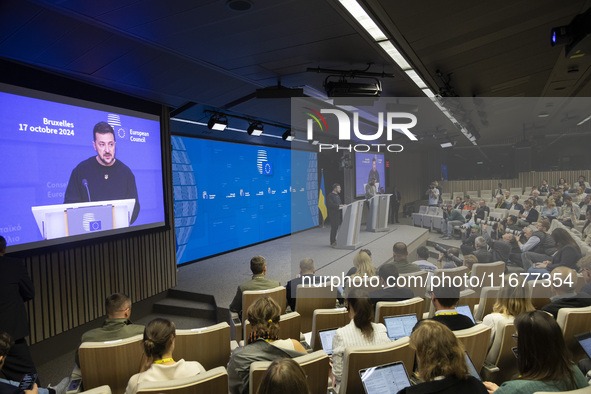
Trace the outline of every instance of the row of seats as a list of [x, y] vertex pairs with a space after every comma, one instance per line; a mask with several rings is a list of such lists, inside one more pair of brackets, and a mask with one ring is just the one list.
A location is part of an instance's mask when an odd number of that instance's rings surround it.
[[[479, 192], [475, 190], [469, 191], [464, 191], [449, 193], [442, 193], [441, 196], [443, 200], [455, 200], [458, 196], [463, 200], [465, 196], [470, 196], [471, 199], [481, 198], [486, 200], [489, 199], [489, 200], [496, 197], [495, 193], [490, 189], [486, 190], [482, 190]], [[526, 187], [522, 188], [519, 187], [515, 188], [509, 188], [511, 196], [518, 195], [522, 196], [524, 195], [528, 195], [533, 187]]]

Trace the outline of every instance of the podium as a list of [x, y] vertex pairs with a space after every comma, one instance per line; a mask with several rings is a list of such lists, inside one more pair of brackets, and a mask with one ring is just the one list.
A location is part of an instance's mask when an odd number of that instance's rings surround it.
[[388, 231], [388, 223], [390, 200], [391, 194], [378, 194], [367, 200], [369, 203], [369, 211], [367, 219], [367, 231], [376, 232]]
[[47, 240], [75, 235], [86, 234], [94, 232], [129, 227], [131, 217], [135, 204], [135, 199], [126, 199], [122, 200], [114, 200], [64, 204], [32, 207], [31, 209], [43, 239]]
[[359, 235], [362, 217], [364, 200], [358, 200], [341, 208], [342, 212], [342, 222], [336, 237], [336, 249], [347, 249], [354, 250], [361, 246], [359, 239]]

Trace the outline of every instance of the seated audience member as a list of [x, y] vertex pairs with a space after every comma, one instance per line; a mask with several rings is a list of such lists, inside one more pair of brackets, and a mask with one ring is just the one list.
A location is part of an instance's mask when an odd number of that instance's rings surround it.
[[343, 369], [343, 357], [346, 348], [352, 346], [381, 344], [390, 342], [386, 328], [382, 323], [374, 323], [374, 313], [372, 305], [367, 297], [367, 293], [357, 289], [353, 289], [347, 296], [346, 304], [351, 322], [347, 325], [338, 329], [335, 333], [332, 346], [333, 352], [332, 356], [333, 360], [332, 372], [333, 386], [336, 392], [339, 392]]
[[[557, 189], [553, 194], [552, 197], [554, 200], [557, 208], [561, 208], [563, 204], [563, 194], [561, 189]], [[559, 212], [560, 214], [560, 209]]]
[[250, 267], [252, 274], [252, 279], [238, 286], [237, 291], [232, 302], [229, 307], [230, 311], [238, 313], [239, 318], [242, 319], [242, 295], [244, 291], [272, 289], [281, 285], [278, 281], [270, 280], [265, 277], [267, 270], [266, 259], [261, 256], [254, 256], [250, 262]]
[[449, 255], [451, 255], [455, 257], [459, 260], [460, 250], [457, 248], [449, 248], [447, 251], [447, 255], [443, 253], [440, 252], [437, 261], [437, 265], [438, 265], [443, 269], [453, 268], [457, 268], [459, 266], [451, 259], [450, 259]]
[[510, 190], [505, 190], [504, 195], [504, 200], [506, 204], [506, 207], [508, 210], [512, 202], [512, 198], [510, 192]]
[[586, 179], [584, 175], [580, 175], [577, 181], [573, 183], [573, 187], [579, 187], [583, 189], [584, 190], [590, 189], [591, 187], [589, 183], [589, 182], [586, 181]]
[[442, 238], [445, 239], [452, 239], [453, 230], [454, 226], [460, 226], [464, 224], [466, 220], [462, 214], [461, 210], [456, 209], [450, 210], [450, 206], [447, 206], [444, 210], [443, 214], [444, 222], [442, 230], [443, 233]]
[[408, 254], [407, 245], [402, 242], [396, 242], [393, 246], [393, 263], [396, 267], [399, 273], [411, 273], [420, 271], [420, 269], [417, 265], [407, 262]]
[[433, 291], [431, 293], [431, 299], [436, 311], [433, 320], [443, 323], [453, 331], [465, 329], [473, 327], [475, 325], [469, 317], [459, 314], [455, 308], [459, 301], [460, 295], [460, 288], [453, 286], [442, 286], [433, 287]]
[[518, 243], [521, 254], [517, 255], [511, 255], [511, 261], [515, 264], [520, 265], [518, 266], [523, 266], [522, 257], [523, 253], [533, 250], [540, 242], [542, 240], [534, 234], [535, 230], [533, 226], [528, 226], [523, 229], [523, 237], [527, 240], [523, 245], [520, 240]]
[[292, 358], [303, 355], [306, 351], [299, 341], [292, 339], [279, 340], [279, 325], [281, 310], [279, 305], [270, 297], [262, 297], [249, 307], [247, 314], [252, 330], [245, 346], [237, 348], [232, 352], [227, 368], [229, 384], [229, 392], [233, 394], [244, 394], [249, 392], [249, 380], [250, 364], [255, 361], [272, 361], [285, 358]]
[[[358, 271], [358, 268], [354, 265], [352, 266], [346, 274], [345, 276], [350, 276], [354, 274]], [[361, 249], [360, 252], [365, 252], [370, 258], [371, 260], [372, 255], [371, 251], [368, 249]]]
[[[66, 389], [69, 382], [69, 378], [64, 378], [57, 386], [49, 388], [38, 388], [37, 383], [34, 383], [33, 387], [29, 390], [23, 390], [19, 388], [20, 381], [16, 381], [3, 379], [0, 379], [0, 393], [5, 394], [50, 394], [66, 394]], [[9, 353], [12, 342], [10, 335], [4, 332], [0, 332], [0, 371], [1, 371]]]
[[510, 210], [515, 210], [520, 211], [524, 209], [523, 205], [519, 204], [519, 196], [517, 195], [513, 195], [511, 203], [508, 208]]
[[288, 358], [274, 360], [265, 373], [258, 389], [257, 394], [311, 394], [307, 382], [307, 375], [300, 365], [295, 361]]
[[[361, 251], [355, 255], [353, 260], [354, 266], [358, 269], [354, 274], [350, 275], [351, 282], [347, 281], [343, 287], [343, 291], [342, 295], [346, 296], [347, 291], [352, 287], [349, 283], [353, 283], [353, 286], [362, 287], [368, 289], [372, 287], [372, 283], [370, 279], [371, 278], [376, 276], [376, 271], [372, 264], [371, 258], [365, 252]], [[360, 278], [360, 280], [355, 278]]]
[[463, 210], [468, 210], [468, 211], [477, 209], [476, 208], [476, 204], [475, 201], [470, 198], [470, 196], [466, 195], [465, 198], [465, 206], [464, 204]]
[[507, 204], [506, 204], [502, 195], [499, 195], [496, 197], [497, 201], [494, 207], [494, 208], [499, 209], [505, 209], [507, 208]]
[[462, 201], [462, 199], [459, 195], [455, 200], [455, 205], [454, 203], [453, 209], [459, 210], [461, 212], [466, 204], [466, 202]]
[[548, 181], [544, 179], [542, 182], [542, 184], [538, 189], [540, 193], [547, 195], [550, 191], [550, 186], [548, 185]]
[[505, 225], [505, 230], [509, 229], [507, 230], [519, 231], [522, 229], [517, 223], [518, 219], [517, 216], [513, 215], [509, 215], [506, 220]]
[[481, 381], [470, 375], [465, 360], [465, 351], [463, 345], [448, 327], [436, 321], [430, 320], [421, 320], [415, 327], [410, 337], [410, 346], [416, 350], [417, 374], [422, 383], [405, 388], [398, 393], [401, 394], [487, 394], [487, 390]]
[[478, 263], [478, 260], [476, 256], [472, 254], [470, 254], [464, 256], [463, 265], [467, 267], [468, 267], [469, 270], [467, 274], [469, 276], [471, 275], [472, 269], [474, 264]]
[[185, 361], [183, 358], [175, 362], [172, 356], [175, 346], [175, 324], [167, 319], [157, 318], [148, 323], [145, 328], [143, 341], [142, 342], [144, 353], [145, 361], [141, 368], [139, 373], [132, 376], [129, 381], [126, 389], [125, 394], [136, 394], [137, 392], [139, 383], [146, 382], [156, 382], [179, 379], [196, 375], [206, 371], [198, 361]]
[[539, 238], [540, 242], [530, 250], [523, 253], [522, 256], [522, 265], [526, 270], [536, 263], [542, 262], [551, 259], [553, 255], [558, 251], [554, 240], [551, 235], [547, 233], [550, 227], [550, 222], [546, 219], [542, 219], [537, 222], [536, 226], [537, 230], [532, 234], [536, 237]]
[[478, 220], [483, 220], [487, 217], [490, 212], [490, 208], [486, 205], [486, 203], [484, 199], [480, 199], [479, 201], [479, 205], [478, 206], [474, 212], [469, 212], [466, 218], [470, 221], [471, 219], [474, 223], [478, 223]]
[[591, 209], [586, 212], [586, 219], [581, 232], [582, 232], [582, 239], [587, 245], [591, 245]]
[[518, 220], [517, 224], [520, 226], [525, 227], [537, 221], [539, 217], [539, 212], [534, 208], [532, 203], [529, 199], [524, 202], [524, 208], [520, 212], [518, 216]]
[[563, 224], [568, 227], [573, 227], [576, 222], [580, 216], [580, 207], [573, 203], [572, 197], [566, 194], [563, 198], [564, 202], [559, 215], [557, 219]]
[[578, 308], [591, 306], [591, 296], [585, 293], [576, 293], [577, 274], [575, 270], [567, 267], [557, 267], [550, 274], [552, 292], [555, 295], [550, 298], [551, 302], [540, 309], [552, 314], [556, 318], [560, 309], [563, 308]]
[[566, 185], [568, 185], [565, 180], [565, 178], [559, 178], [558, 185], [557, 183], [557, 188], [561, 188], [566, 189]]
[[475, 239], [475, 250], [473, 254], [478, 260], [479, 263], [488, 263], [492, 262], [492, 252], [488, 251], [488, 247], [485, 237], [480, 236]]
[[586, 256], [581, 259], [577, 262], [577, 267], [584, 278], [585, 284], [581, 289], [580, 292], [585, 294], [591, 295], [591, 254], [587, 254]]
[[545, 218], [551, 221], [551, 220], [555, 219], [558, 215], [558, 210], [556, 206], [555, 202], [553, 198], [548, 198], [545, 202], [544, 206], [542, 206], [540, 213], [540, 218]]
[[497, 240], [493, 240], [488, 232], [486, 223], [485, 225], [484, 223], [482, 235], [486, 242], [490, 246], [491, 252], [491, 262], [502, 261], [506, 263], [509, 261], [509, 257], [512, 251], [512, 246], [511, 242], [514, 237], [512, 234], [506, 233], [502, 235], [501, 239]]
[[[131, 301], [127, 295], [120, 293], [115, 293], [106, 298], [105, 302], [105, 306], [107, 317], [102, 326], [98, 328], [90, 330], [84, 333], [81, 338], [81, 343], [88, 342], [102, 342], [123, 339], [144, 333], [144, 326], [134, 324], [130, 321], [131, 309], [132, 305]], [[78, 350], [76, 350], [75, 357], [76, 364], [79, 366], [79, 361]]]
[[426, 271], [431, 272], [438, 268], [436, 265], [428, 261], [429, 255], [429, 251], [426, 246], [421, 246], [417, 248], [417, 255], [419, 259], [411, 263], [417, 265], [420, 269]]
[[461, 228], [462, 240], [462, 245], [459, 247], [463, 255], [471, 254], [475, 251], [474, 246], [475, 239], [479, 237], [479, 232], [480, 228], [478, 225], [472, 224], [470, 227], [470, 233], [468, 234], [465, 228]]
[[551, 261], [546, 261], [536, 264], [536, 266], [528, 269], [528, 273], [540, 273], [542, 274], [550, 272], [557, 267], [567, 267], [572, 269], [576, 269], [576, 264], [582, 256], [579, 246], [566, 229], [558, 228], [552, 232], [551, 236], [553, 239], [558, 250], [553, 256]]
[[314, 261], [310, 258], [305, 258], [300, 261], [300, 272], [299, 276], [289, 281], [286, 286], [286, 291], [287, 303], [290, 307], [292, 311], [295, 311], [297, 291], [297, 286], [301, 284], [309, 284], [316, 285], [325, 284], [326, 282], [325, 278], [314, 275], [316, 270], [314, 266]]
[[516, 317], [514, 322], [517, 333], [517, 363], [520, 376], [515, 380], [508, 381], [499, 386], [491, 382], [483, 382], [490, 393], [503, 394], [508, 393], [532, 394], [537, 392], [558, 391], [563, 391], [586, 387], [588, 383], [581, 372], [570, 360], [570, 355], [565, 343], [560, 327], [550, 315], [542, 311], [537, 310], [524, 313]]
[[540, 196], [540, 192], [537, 189], [533, 189], [535, 190], [532, 190], [531, 197], [536, 205], [541, 205], [545, 202], [544, 201]]
[[[504, 286], [500, 289], [493, 307], [493, 312], [484, 317], [482, 323], [492, 328], [491, 335], [490, 344], [493, 344], [496, 333], [496, 327], [499, 322], [512, 323], [515, 317], [522, 313], [532, 311], [535, 309], [528, 294], [526, 283], [523, 277], [520, 277], [516, 286], [511, 286], [511, 275], [507, 274], [504, 278]], [[489, 360], [493, 363], [497, 360]]]
[[584, 199], [579, 203], [580, 213], [579, 220], [585, 220], [586, 214], [586, 213], [589, 209], [589, 207], [591, 203], [591, 193], [586, 195]]
[[571, 194], [572, 199], [574, 203], [578, 204], [582, 202], [586, 195], [584, 192], [584, 189], [580, 187], [576, 188], [574, 195]]
[[375, 290], [369, 293], [370, 302], [375, 306], [379, 301], [387, 301], [389, 302], [406, 300], [414, 297], [413, 290], [406, 288], [401, 288], [397, 287], [397, 282], [399, 274], [394, 264], [388, 263], [381, 265], [378, 271], [381, 289]]

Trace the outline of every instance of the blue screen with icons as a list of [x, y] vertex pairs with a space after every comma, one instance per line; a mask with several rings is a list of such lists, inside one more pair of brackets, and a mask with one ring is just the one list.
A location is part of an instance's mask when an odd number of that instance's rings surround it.
[[173, 146], [173, 173], [175, 220], [177, 244], [177, 263], [182, 264], [220, 253], [306, 229], [318, 225], [318, 192], [317, 153], [174, 136], [172, 140]]

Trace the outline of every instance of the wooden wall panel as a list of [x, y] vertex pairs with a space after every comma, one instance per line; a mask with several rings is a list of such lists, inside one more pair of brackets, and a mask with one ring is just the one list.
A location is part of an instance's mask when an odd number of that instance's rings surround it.
[[[173, 217], [172, 194], [171, 151], [166, 143], [163, 150], [166, 197], [166, 208], [171, 229], [126, 235], [117, 238], [55, 251], [50, 251], [26, 257], [25, 263], [35, 286], [35, 298], [27, 304], [30, 326], [30, 344], [36, 343], [98, 318], [105, 314], [104, 299], [113, 292], [123, 292], [129, 295], [134, 303], [163, 292], [176, 285], [176, 261]], [[162, 122], [165, 126], [163, 130], [165, 141], [170, 141], [168, 112], [163, 107]]]
[[[569, 171], [526, 172], [518, 173], [518, 178], [510, 179], [494, 179], [472, 180], [442, 181], [441, 183], [445, 193], [462, 192], [475, 190], [479, 192], [482, 190], [496, 190], [498, 182], [503, 183], [503, 189], [511, 188], [539, 186], [545, 178], [551, 186], [558, 183], [559, 178], [565, 178], [568, 183], [572, 184], [576, 181], [580, 175], [584, 175], [588, 182], [591, 177], [591, 170], [573, 170]], [[526, 193], [529, 194], [529, 189]]]

